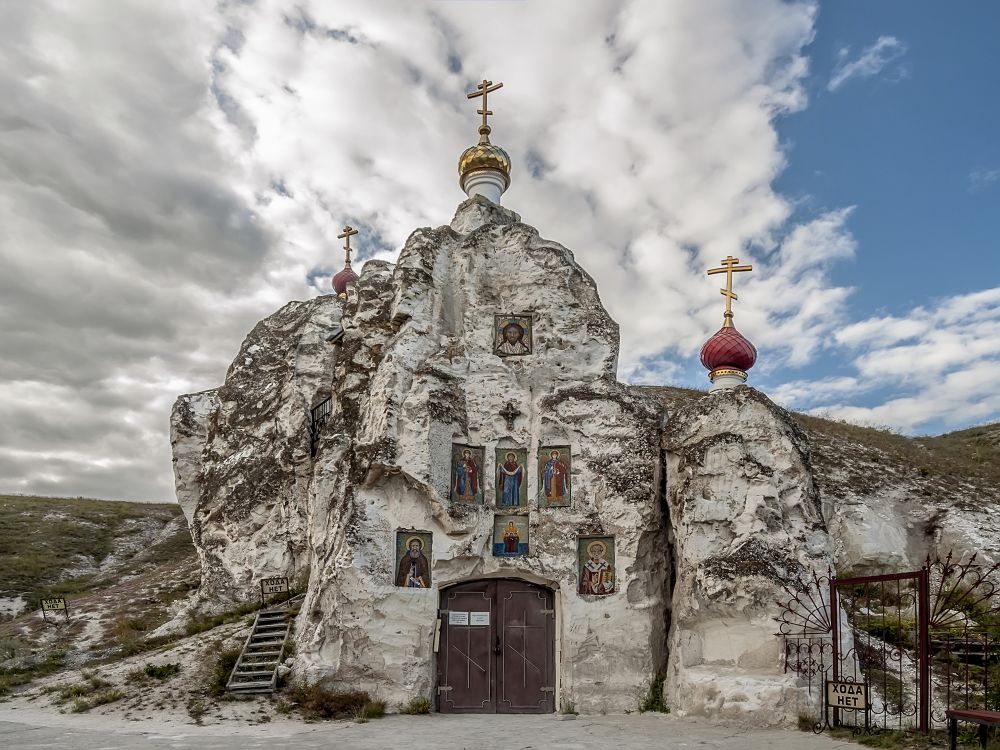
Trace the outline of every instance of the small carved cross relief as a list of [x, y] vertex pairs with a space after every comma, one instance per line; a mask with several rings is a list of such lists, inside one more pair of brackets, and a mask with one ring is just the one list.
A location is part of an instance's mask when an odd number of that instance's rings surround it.
[[518, 410], [513, 401], [508, 401], [502, 410], [497, 414], [506, 420], [508, 430], [513, 430], [515, 419], [523, 414]]

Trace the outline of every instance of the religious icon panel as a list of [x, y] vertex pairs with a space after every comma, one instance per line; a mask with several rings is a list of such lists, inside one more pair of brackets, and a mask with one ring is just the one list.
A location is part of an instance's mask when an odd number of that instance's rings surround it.
[[496, 450], [496, 506], [501, 509], [506, 508], [527, 508], [527, 450], [519, 448], [498, 448]]
[[494, 315], [494, 353], [502, 357], [528, 355], [532, 353], [533, 345], [532, 316], [528, 314], [519, 314], [515, 315]]
[[568, 507], [571, 503], [570, 475], [571, 471], [571, 452], [569, 446], [541, 446], [538, 452], [538, 497], [539, 507]]
[[401, 587], [427, 589], [431, 584], [432, 536], [431, 532], [407, 530], [397, 530], [396, 535], [396, 544], [395, 548], [396, 566], [395, 585]]
[[579, 578], [578, 593], [586, 595], [606, 595], [614, 593], [615, 587], [615, 572], [614, 537], [594, 536], [578, 537], [578, 552]]
[[452, 502], [476, 504], [484, 504], [483, 474], [482, 470], [484, 463], [484, 448], [458, 444], [454, 444], [452, 451], [451, 496]]
[[520, 556], [528, 554], [528, 515], [508, 515], [496, 514], [494, 518], [493, 547], [493, 556], [504, 557]]

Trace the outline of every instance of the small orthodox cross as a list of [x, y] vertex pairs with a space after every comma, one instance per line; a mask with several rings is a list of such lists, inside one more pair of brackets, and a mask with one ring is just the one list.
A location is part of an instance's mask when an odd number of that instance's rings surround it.
[[724, 322], [723, 327], [732, 327], [733, 312], [732, 311], [732, 301], [738, 299], [737, 294], [732, 291], [733, 287], [733, 273], [739, 272], [752, 271], [752, 265], [738, 266], [739, 260], [731, 255], [721, 261], [722, 267], [708, 270], [708, 275], [723, 273], [727, 274], [726, 283], [726, 288], [719, 290], [721, 294], [726, 297], [726, 309], [724, 315]]
[[347, 225], [344, 228], [342, 233], [336, 236], [340, 239], [345, 239], [345, 244], [343, 249], [345, 250], [345, 264], [350, 267], [351, 261], [351, 253], [352, 249], [350, 246], [350, 237], [359, 233], [357, 230]]
[[488, 116], [494, 113], [488, 109], [488, 94], [501, 88], [503, 83], [494, 84], [488, 80], [484, 79], [481, 83], [477, 85], [476, 91], [467, 94], [468, 99], [476, 98], [481, 96], [483, 100], [482, 109], [477, 109], [477, 113], [482, 115], [482, 124], [478, 130], [483, 139], [484, 139], [492, 132], [487, 120]]
[[499, 411], [499, 416], [503, 417], [506, 421], [508, 430], [512, 430], [514, 427], [514, 422], [516, 418], [522, 414], [516, 407], [512, 401], [508, 401], [502, 410]]

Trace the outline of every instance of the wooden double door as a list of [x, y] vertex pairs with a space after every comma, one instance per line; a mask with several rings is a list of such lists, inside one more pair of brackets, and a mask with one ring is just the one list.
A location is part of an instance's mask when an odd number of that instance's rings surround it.
[[437, 674], [440, 712], [452, 713], [546, 713], [554, 711], [555, 686], [554, 643], [554, 595], [548, 588], [518, 580], [490, 579], [457, 584], [441, 592], [441, 631], [437, 659]]

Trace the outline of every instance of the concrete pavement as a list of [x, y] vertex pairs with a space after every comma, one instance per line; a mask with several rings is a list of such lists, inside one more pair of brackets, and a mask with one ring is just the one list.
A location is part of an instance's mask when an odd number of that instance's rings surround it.
[[275, 750], [335, 749], [340, 750], [486, 750], [493, 747], [508, 750], [644, 750], [648, 749], [803, 750], [858, 747], [849, 743], [798, 731], [754, 730], [712, 726], [661, 714], [584, 716], [568, 721], [556, 716], [508, 715], [466, 715], [390, 716], [364, 724], [344, 721], [307, 724], [282, 718], [267, 723], [200, 726], [156, 720], [126, 721], [109, 717], [63, 714], [0, 705], [0, 747], [18, 750], [252, 750], [268, 748]]

